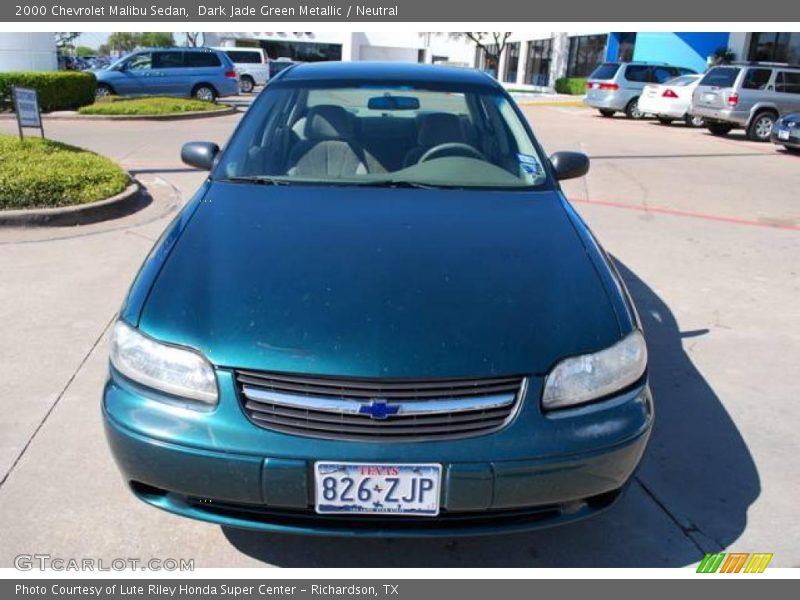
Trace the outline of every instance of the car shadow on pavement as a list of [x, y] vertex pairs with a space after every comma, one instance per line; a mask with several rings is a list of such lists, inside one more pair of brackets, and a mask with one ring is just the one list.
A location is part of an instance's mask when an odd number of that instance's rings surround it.
[[649, 344], [651, 385], [656, 403], [656, 424], [647, 453], [629, 488], [617, 504], [606, 512], [581, 522], [520, 534], [448, 539], [369, 539], [297, 536], [264, 533], [222, 527], [228, 542], [245, 554], [273, 565], [288, 567], [662, 567], [685, 566], [701, 560], [705, 552], [721, 550], [736, 540], [745, 529], [747, 509], [760, 494], [759, 476], [745, 441], [717, 396], [684, 349], [714, 330], [681, 331], [670, 309], [652, 289], [622, 264], [616, 263], [637, 305]]

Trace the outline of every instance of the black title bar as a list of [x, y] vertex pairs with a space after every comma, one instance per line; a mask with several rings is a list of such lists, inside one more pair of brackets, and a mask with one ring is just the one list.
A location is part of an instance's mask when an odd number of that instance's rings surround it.
[[716, 1], [672, 0], [668, 3], [637, 0], [619, 0], [556, 2], [545, 0], [413, 0], [365, 0], [355, 3], [332, 0], [325, 2], [311, 3], [293, 0], [222, 0], [218, 2], [193, 0], [119, 0], [13, 0], [0, 4], [0, 21], [13, 23], [72, 22], [234, 22], [242, 23], [297, 22], [503, 22], [695, 22], [728, 22], [749, 23], [755, 19], [787, 23], [800, 21], [800, 3], [781, 0], [760, 0], [757, 5], [743, 0], [727, 0], [724, 4]]

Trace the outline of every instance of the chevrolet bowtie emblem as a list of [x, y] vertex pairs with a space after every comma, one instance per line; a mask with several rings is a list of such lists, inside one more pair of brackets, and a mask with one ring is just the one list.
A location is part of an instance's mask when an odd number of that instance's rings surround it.
[[396, 404], [390, 404], [385, 400], [373, 400], [368, 404], [362, 404], [359, 409], [359, 413], [362, 414], [369, 415], [371, 419], [378, 420], [386, 420], [390, 415], [394, 415], [398, 413], [400, 409], [400, 405]]

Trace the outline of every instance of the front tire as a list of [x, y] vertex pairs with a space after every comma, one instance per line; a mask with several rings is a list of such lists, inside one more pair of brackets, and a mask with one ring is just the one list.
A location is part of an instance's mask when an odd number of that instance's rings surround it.
[[630, 100], [625, 109], [625, 114], [626, 118], [634, 120], [640, 120], [644, 118], [644, 113], [640, 110], [638, 106], [638, 102], [639, 98], [637, 97]]
[[609, 118], [613, 117], [616, 111], [607, 109], [598, 109], [600, 114], [604, 117]]
[[213, 102], [217, 96], [216, 90], [208, 84], [199, 84], [193, 89], [192, 95], [195, 99]]
[[113, 89], [108, 85], [103, 83], [99, 83], [96, 88], [95, 97], [100, 98], [106, 97], [114, 94]]
[[723, 123], [706, 123], [706, 127], [712, 135], [719, 136], [726, 136], [733, 128], [733, 126]]
[[757, 114], [751, 121], [747, 129], [747, 138], [752, 141], [759, 142], [765, 142], [769, 141], [771, 132], [777, 118], [776, 114], [770, 111], [765, 111]]
[[243, 93], [252, 93], [255, 87], [255, 83], [252, 77], [246, 75], [241, 77], [240, 82], [240, 91]]

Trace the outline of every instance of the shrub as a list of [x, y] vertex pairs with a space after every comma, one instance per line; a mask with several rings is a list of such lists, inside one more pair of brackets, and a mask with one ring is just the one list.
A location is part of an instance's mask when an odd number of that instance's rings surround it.
[[104, 199], [123, 191], [129, 185], [129, 178], [126, 172], [109, 159], [86, 150], [49, 140], [26, 138], [22, 140], [15, 136], [0, 135], [0, 209], [11, 209], [52, 207], [87, 203]]
[[58, 110], [74, 109], [93, 102], [96, 88], [96, 77], [91, 73], [86, 72], [56, 71], [54, 72], [8, 72], [0, 73], [0, 109], [13, 109], [13, 104], [11, 87], [16, 86], [33, 88], [37, 90], [40, 107], [43, 112]]
[[556, 80], [555, 89], [559, 94], [582, 95], [585, 91], [586, 78], [574, 77], [571, 78], [565, 77]]
[[126, 98], [115, 96], [107, 96], [99, 99], [93, 104], [80, 108], [78, 112], [83, 115], [122, 115], [129, 116], [133, 115], [142, 116], [177, 114], [187, 112], [199, 112], [219, 110], [227, 107], [215, 102], [185, 98], [152, 96], [154, 97]]

